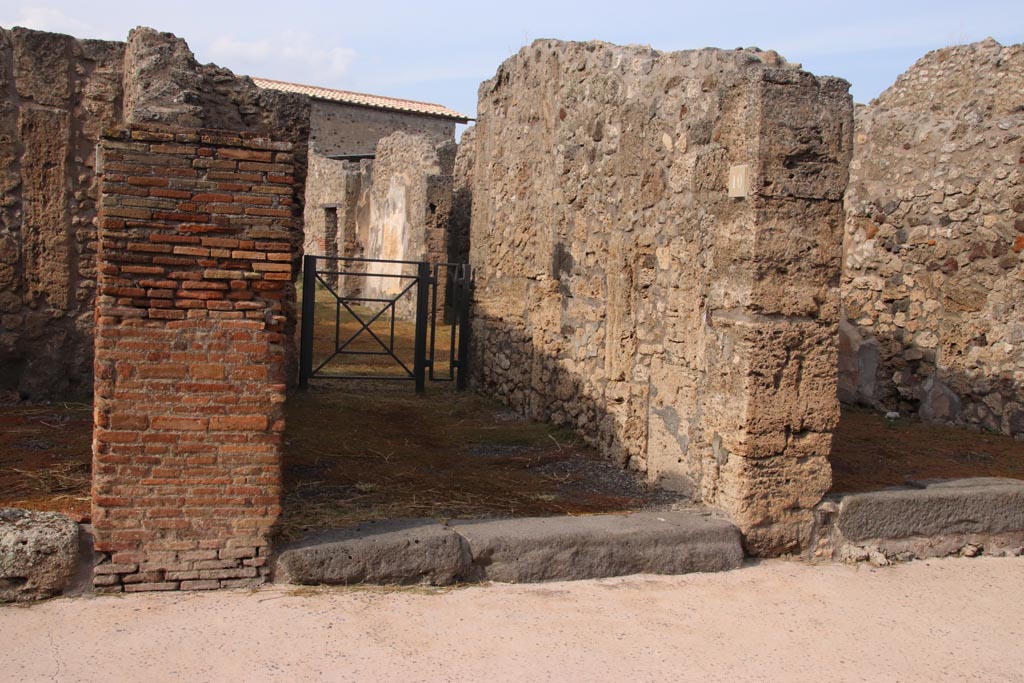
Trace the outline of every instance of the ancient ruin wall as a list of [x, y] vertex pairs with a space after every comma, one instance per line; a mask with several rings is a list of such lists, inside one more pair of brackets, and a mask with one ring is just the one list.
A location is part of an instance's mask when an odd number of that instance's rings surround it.
[[339, 221], [351, 202], [358, 197], [358, 173], [352, 170], [358, 168], [358, 163], [330, 158], [310, 152], [304, 219], [304, 253], [329, 256], [338, 256], [337, 241]]
[[[227, 129], [277, 136], [295, 142], [294, 174], [300, 186], [304, 180], [310, 104], [304, 97], [259, 89], [249, 80], [213, 65], [199, 65], [183, 40], [145, 27], [133, 30], [127, 43], [86, 40], [17, 28], [0, 31], [0, 247], [0, 392], [16, 392], [22, 398], [43, 399], [88, 394], [92, 385], [97, 190], [94, 151], [103, 128], [130, 122]], [[295, 259], [300, 258], [300, 237], [296, 236]]]
[[342, 103], [316, 100], [312, 102], [309, 146], [310, 150], [309, 163], [310, 167], [305, 215], [305, 252], [321, 255], [337, 255], [335, 241], [336, 225], [327, 225], [337, 214], [339, 222], [344, 222], [343, 212], [348, 211], [348, 221], [356, 220], [348, 201], [358, 201], [361, 173], [358, 160], [353, 161], [352, 157], [376, 155], [378, 141], [398, 131], [429, 139], [438, 145], [454, 141], [455, 122], [450, 119], [398, 112], [392, 112]]
[[1024, 44], [1004, 47], [989, 39], [980, 43], [937, 50], [922, 58], [871, 105], [857, 109], [855, 150], [846, 202], [843, 293], [845, 316], [842, 329], [840, 388], [842, 399], [938, 421], [969, 424], [1018, 436], [1024, 435], [1024, 170]]
[[99, 589], [116, 591], [219, 588], [259, 583], [267, 576], [268, 533], [279, 512], [280, 459], [290, 295], [295, 238], [301, 229], [292, 143], [249, 134], [219, 131], [183, 131], [178, 128], [134, 129], [103, 140], [96, 354], [93, 510], [96, 550], [102, 553], [93, 581]]
[[454, 140], [455, 123], [452, 119], [400, 112], [389, 112], [374, 108], [318, 100], [313, 102], [311, 117], [310, 146], [315, 153], [329, 157], [346, 156], [374, 155], [379, 141], [396, 131], [429, 138], [438, 144]]
[[[363, 184], [360, 202], [369, 209], [357, 215], [366, 215], [366, 222], [357, 222], [357, 230], [367, 258], [395, 260], [430, 261], [447, 261], [447, 224], [451, 207], [452, 177], [455, 153], [455, 143], [438, 145], [430, 138], [398, 132], [382, 139], [378, 145], [368, 184]], [[367, 278], [364, 291], [371, 294], [391, 293], [399, 286], [394, 279]], [[368, 272], [395, 272], [394, 268], [380, 266]]]
[[472, 213], [472, 194], [473, 170], [475, 159], [475, 127], [468, 127], [463, 133], [459, 141], [453, 173], [452, 206], [448, 221], [449, 241], [449, 260], [454, 263], [468, 263], [470, 247], [470, 229]]
[[[836, 336], [843, 193], [851, 147], [852, 107], [845, 82], [801, 72], [770, 52], [705, 50], [662, 54], [648, 48], [544, 40], [520, 51], [480, 88], [473, 177], [471, 260], [477, 273], [473, 353], [477, 387], [495, 393], [528, 416], [568, 424], [612, 456], [660, 481], [725, 509], [742, 528], [750, 551], [767, 555], [799, 547], [810, 528], [810, 509], [830, 487], [829, 446], [839, 412], [836, 397]], [[749, 177], [747, 197], [729, 197], [730, 171]]]
[[95, 281], [95, 237], [96, 192], [94, 149], [102, 128], [120, 120], [123, 43], [86, 40], [18, 28], [0, 31], [0, 392], [35, 399], [89, 394], [92, 386], [92, 328]]
[[[438, 143], [434, 138], [397, 132], [382, 139], [377, 146], [374, 159], [357, 163], [347, 162], [336, 169], [340, 174], [332, 181], [340, 192], [322, 212], [330, 215], [333, 226], [313, 247], [310, 253], [401, 261], [449, 262], [455, 254], [449, 231], [456, 146], [451, 142]], [[393, 296], [409, 284], [409, 280], [384, 277], [393, 274], [415, 275], [415, 267], [408, 265], [355, 263], [345, 268], [370, 273], [370, 277], [341, 278], [340, 286], [347, 293], [374, 297]], [[398, 312], [401, 317], [413, 317], [415, 308], [415, 296], [406, 296], [399, 300]], [[444, 282], [439, 287], [439, 302], [443, 304]]]

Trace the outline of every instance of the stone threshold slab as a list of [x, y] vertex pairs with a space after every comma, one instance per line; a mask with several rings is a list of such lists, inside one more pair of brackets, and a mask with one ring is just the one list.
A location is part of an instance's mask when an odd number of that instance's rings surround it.
[[965, 478], [967, 479], [909, 481], [906, 486], [875, 492], [837, 496], [820, 504], [815, 512], [816, 518], [812, 551], [815, 558], [852, 560], [869, 559], [875, 563], [958, 554], [1019, 554], [1024, 551], [1024, 481], [1010, 478]]
[[699, 511], [645, 512], [626, 514], [485, 520], [458, 520], [445, 524], [430, 520], [418, 519], [368, 523], [356, 527], [314, 534], [281, 550], [275, 564], [275, 581], [300, 584], [422, 584], [441, 585], [480, 581], [527, 582], [597, 578], [643, 573], [668, 574], [722, 571], [739, 567], [744, 558], [739, 530], [728, 521]]

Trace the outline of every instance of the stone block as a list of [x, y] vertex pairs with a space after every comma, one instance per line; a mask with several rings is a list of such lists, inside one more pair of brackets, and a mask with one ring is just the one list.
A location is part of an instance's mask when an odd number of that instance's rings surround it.
[[0, 512], [0, 601], [26, 601], [44, 598], [58, 594], [67, 586], [75, 571], [79, 550], [79, 528], [74, 521], [58, 513], [29, 511], [13, 508], [2, 508]]
[[841, 201], [847, 182], [849, 161], [853, 148], [852, 130], [853, 104], [848, 93], [849, 83], [841, 79], [815, 76], [807, 72], [791, 69], [766, 69], [762, 73], [758, 118], [760, 147], [759, 158], [762, 182], [759, 193], [770, 197]]
[[738, 567], [744, 558], [738, 529], [725, 520], [694, 512], [641, 512], [624, 515], [605, 515], [452, 522], [452, 528], [467, 541], [472, 557], [471, 579], [507, 582], [526, 582], [586, 579], [643, 573], [658, 574], [722, 571]]
[[70, 104], [72, 69], [72, 45], [77, 41], [66, 35], [38, 31], [17, 27], [12, 32], [14, 51], [14, 75], [18, 96], [45, 107], [68, 108]]
[[71, 120], [69, 112], [26, 108], [20, 112], [19, 123], [20, 138], [26, 150], [21, 162], [24, 237], [22, 258], [25, 265], [28, 303], [41, 300], [56, 310], [67, 310], [73, 301], [70, 280], [72, 276], [72, 243], [67, 191], [67, 167]]
[[[829, 322], [783, 321], [740, 323], [733, 328], [737, 339], [736, 347], [742, 350], [747, 365], [743, 385], [746, 398], [743, 423], [748, 445], [743, 452], [757, 458], [779, 451], [776, 445], [785, 444], [787, 435], [798, 435], [805, 432], [830, 433], [838, 425], [839, 413], [836, 386], [836, 326]], [[830, 444], [825, 441], [817, 455], [827, 455]]]
[[359, 583], [448, 585], [467, 572], [470, 565], [470, 555], [465, 540], [452, 529], [431, 520], [397, 520], [364, 524], [352, 528], [315, 534], [281, 550], [274, 569], [276, 580], [301, 584], [355, 584]]
[[755, 458], [730, 455], [721, 466], [718, 504], [730, 512], [731, 517], [744, 533], [746, 552], [760, 556], [771, 556], [799, 550], [809, 537], [813, 519], [810, 511], [831, 487], [831, 468], [827, 458], [828, 452], [802, 455], [797, 448], [773, 457]]
[[910, 488], [844, 496], [838, 512], [837, 527], [848, 541], [859, 542], [880, 539], [897, 539], [955, 534], [993, 534], [1024, 530], [1024, 480], [986, 478], [982, 480], [955, 480], [923, 482], [924, 488]]

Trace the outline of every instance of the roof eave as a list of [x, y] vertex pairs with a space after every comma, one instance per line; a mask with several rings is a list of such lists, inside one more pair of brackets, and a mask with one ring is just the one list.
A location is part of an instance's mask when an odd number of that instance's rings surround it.
[[356, 107], [407, 114], [426, 117], [439, 118], [453, 121], [457, 123], [467, 123], [470, 121], [475, 121], [475, 118], [466, 116], [459, 114], [446, 114], [420, 111], [398, 107], [392, 107], [347, 101], [314, 95], [304, 95], [311, 99], [332, 104]]

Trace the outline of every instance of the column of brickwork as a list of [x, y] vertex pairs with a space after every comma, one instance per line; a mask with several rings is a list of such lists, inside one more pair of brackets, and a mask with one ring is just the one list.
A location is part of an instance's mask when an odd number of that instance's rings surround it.
[[281, 440], [285, 391], [284, 337], [294, 326], [293, 250], [299, 225], [291, 144], [226, 132], [138, 129], [108, 132], [103, 142], [96, 338], [93, 507], [96, 547], [102, 558], [95, 570], [94, 585], [104, 591], [204, 589], [258, 584], [267, 578], [268, 534], [279, 512]]

